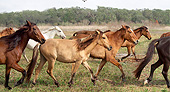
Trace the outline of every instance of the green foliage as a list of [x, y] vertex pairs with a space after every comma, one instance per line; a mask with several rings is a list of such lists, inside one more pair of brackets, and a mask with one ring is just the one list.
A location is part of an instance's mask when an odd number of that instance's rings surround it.
[[77, 24], [90, 25], [94, 23], [97, 24], [107, 23], [111, 22], [120, 21], [128, 22], [141, 23], [145, 21], [155, 22], [157, 19], [160, 24], [170, 24], [170, 10], [165, 10], [155, 9], [151, 10], [147, 9], [139, 9], [135, 10], [119, 9], [115, 8], [105, 7], [98, 6], [98, 8], [99, 9], [95, 10], [84, 8], [77, 7], [67, 8], [59, 8], [61, 9], [52, 8], [41, 12], [39, 11], [33, 11], [27, 10], [20, 12], [1, 13], [0, 16], [0, 26], [17, 26], [21, 25], [26, 21], [24, 20], [29, 20], [34, 22], [36, 23], [43, 24], [60, 25]]

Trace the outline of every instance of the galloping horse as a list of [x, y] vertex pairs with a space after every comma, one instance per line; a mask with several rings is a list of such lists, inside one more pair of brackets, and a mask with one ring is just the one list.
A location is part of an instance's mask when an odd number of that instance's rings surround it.
[[[116, 54], [121, 47], [125, 40], [127, 40], [136, 44], [137, 44], [138, 41], [136, 36], [133, 31], [129, 26], [122, 25], [122, 28], [120, 29], [115, 32], [107, 32], [105, 33], [109, 40], [109, 43], [110, 41], [112, 47], [113, 47], [111, 51], [107, 51], [106, 49], [99, 45], [98, 45], [91, 51], [90, 56], [90, 57], [99, 59], [103, 59], [102, 60], [100, 64], [97, 69], [97, 74], [96, 72], [95, 77], [96, 79], [98, 75], [101, 70], [106, 63], [106, 62], [110, 62], [115, 65], [119, 68], [122, 74], [121, 77], [124, 82], [125, 76], [125, 75], [122, 68], [121, 64], [115, 59]], [[77, 32], [70, 38], [72, 38], [81, 37], [81, 35], [84, 35], [84, 32], [86, 36], [87, 34], [88, 36], [89, 32], [85, 33], [85, 31], [82, 31], [82, 34], [81, 31]], [[74, 64], [72, 64], [73, 66], [74, 68]]]
[[[46, 39], [48, 40], [44, 44], [40, 46], [40, 62], [35, 72], [35, 77], [33, 81], [33, 84], [35, 84], [39, 74], [44, 64], [48, 61], [48, 67], [47, 72], [53, 79], [56, 85], [59, 87], [59, 84], [56, 79], [53, 75], [53, 71], [54, 65], [56, 60], [65, 63], [75, 63], [75, 67], [72, 69], [70, 81], [68, 83], [70, 87], [72, 83], [73, 85], [73, 78], [75, 75], [76, 71], [77, 71], [80, 64], [81, 64], [89, 70], [91, 74], [91, 79], [94, 80], [93, 72], [92, 71], [90, 67], [86, 61], [88, 58], [90, 54], [90, 53], [94, 47], [98, 44], [103, 47], [103, 46], [109, 50], [113, 49], [112, 48], [110, 45], [110, 44], [107, 37], [102, 31], [96, 30], [94, 34], [91, 35], [86, 38], [76, 40], [60, 39]], [[36, 66], [32, 64], [31, 63], [29, 69], [33, 69], [32, 67]], [[31, 80], [30, 79], [29, 75], [27, 78], [27, 81]], [[32, 74], [30, 73], [28, 72], [28, 74]], [[30, 71], [31, 72], [34, 70]]]
[[170, 36], [170, 32], [166, 32], [168, 33], [163, 33], [160, 38]]
[[4, 64], [6, 65], [5, 80], [5, 88], [12, 89], [8, 84], [11, 68], [12, 68], [22, 73], [22, 77], [19, 81], [15, 83], [15, 86], [17, 86], [23, 83], [25, 77], [27, 73], [26, 72], [23, 68], [18, 65], [19, 60], [20, 62], [21, 55], [25, 48], [28, 42], [28, 41], [30, 38], [33, 39], [38, 42], [43, 44], [45, 41], [45, 39], [38, 28], [35, 24], [28, 21], [25, 21], [28, 23], [22, 27], [14, 33], [8, 36], [1, 37], [0, 40], [0, 64]]
[[[145, 26], [143, 26], [138, 28], [134, 30], [133, 30], [138, 39], [141, 39], [139, 38], [143, 35], [147, 38], [149, 39], [147, 40], [151, 40], [151, 36], [149, 31], [147, 27]], [[135, 55], [135, 60], [136, 58], [137, 60], [135, 52], [135, 46], [137, 46], [133, 43], [126, 41], [125, 41], [121, 47], [127, 47], [128, 53], [128, 55], [121, 58], [121, 60], [122, 60], [128, 57], [129, 55], [130, 57], [131, 51], [132, 50], [134, 57]]]
[[167, 87], [170, 88], [170, 83], [168, 79], [167, 74], [169, 69], [170, 59], [170, 49], [169, 51], [170, 45], [169, 47], [170, 41], [170, 37], [165, 37], [157, 39], [154, 40], [150, 43], [145, 57], [139, 61], [141, 62], [138, 67], [134, 72], [135, 73], [135, 77], [139, 79], [142, 71], [143, 69], [151, 60], [155, 50], [155, 46], [156, 47], [159, 58], [157, 62], [151, 65], [151, 69], [149, 78], [146, 78], [148, 79], [144, 81], [144, 85], [145, 84], [149, 83], [152, 79], [153, 78], [153, 74], [156, 68], [157, 68], [161, 65], [163, 64], [163, 68], [162, 73], [163, 76], [166, 81]]
[[14, 33], [15, 32], [13, 28], [9, 27], [11, 28], [7, 28], [5, 29], [1, 32], [0, 33], [0, 37], [9, 35]]
[[[57, 33], [57, 36], [61, 37], [63, 39], [66, 37], [62, 30], [57, 26], [53, 26], [55, 27], [52, 27], [47, 30], [42, 32], [42, 34], [45, 38], [46, 39], [54, 38]], [[36, 45], [38, 42], [33, 41], [35, 40], [30, 39], [28, 42], [27, 47], [28, 49], [33, 50], [33, 49]], [[26, 55], [24, 50], [23, 55], [27, 62], [29, 62], [28, 57], [27, 59]]]

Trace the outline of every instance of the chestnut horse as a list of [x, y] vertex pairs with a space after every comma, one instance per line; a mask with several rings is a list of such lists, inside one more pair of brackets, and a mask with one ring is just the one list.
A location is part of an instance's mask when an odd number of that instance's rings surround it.
[[155, 46], [156, 47], [159, 58], [157, 62], [151, 65], [151, 69], [149, 78], [146, 78], [148, 79], [144, 81], [144, 85], [148, 83], [152, 80], [153, 76], [153, 74], [156, 68], [157, 68], [163, 64], [163, 68], [162, 73], [163, 76], [166, 81], [167, 87], [170, 88], [170, 83], [168, 79], [168, 73], [170, 61], [170, 49], [169, 51], [170, 45], [169, 47], [170, 41], [170, 37], [168, 36], [169, 37], [165, 37], [153, 40], [149, 45], [146, 55], [143, 59], [140, 60], [140, 62], [141, 62], [137, 68], [134, 72], [135, 73], [135, 77], [139, 79], [142, 71], [143, 69], [151, 60], [155, 50]]
[[5, 29], [1, 32], [0, 33], [0, 37], [9, 35], [14, 33], [15, 32], [13, 28], [9, 27], [11, 28], [7, 28]]
[[[110, 41], [112, 47], [113, 47], [111, 51], [107, 51], [106, 49], [99, 45], [98, 45], [91, 51], [90, 56], [90, 57], [99, 59], [103, 59], [102, 60], [100, 64], [97, 69], [97, 74], [96, 72], [95, 77], [96, 79], [98, 75], [101, 70], [106, 63], [106, 62], [110, 62], [115, 65], [119, 68], [122, 74], [121, 77], [124, 82], [125, 76], [125, 75], [121, 65], [115, 58], [116, 55], [118, 51], [121, 47], [125, 40], [127, 40], [136, 44], [138, 43], [138, 42], [137, 38], [132, 29], [128, 26], [122, 25], [122, 28], [118, 30], [115, 32], [107, 32], [105, 33], [109, 40], [109, 43]], [[88, 35], [89, 32], [82, 31], [82, 34], [81, 31], [74, 33], [73, 35], [74, 36], [70, 38], [72, 38], [81, 37], [81, 35], [86, 36], [84, 35]], [[74, 64], [71, 65], [74, 67]]]
[[170, 36], [170, 32], [166, 32], [168, 33], [163, 33], [160, 38]]
[[12, 89], [8, 84], [11, 68], [16, 70], [22, 73], [22, 77], [19, 81], [15, 83], [15, 86], [17, 86], [23, 83], [25, 77], [27, 73], [26, 72], [22, 67], [18, 65], [18, 63], [20, 60], [22, 53], [24, 50], [28, 42], [28, 41], [30, 38], [35, 40], [36, 41], [40, 43], [44, 43], [45, 41], [45, 39], [38, 28], [35, 24], [28, 21], [25, 21], [28, 23], [22, 27], [14, 33], [8, 36], [4, 36], [0, 38], [0, 64], [4, 64], [6, 65], [5, 80], [5, 88]]
[[[133, 30], [138, 39], [141, 39], [139, 38], [143, 35], [149, 40], [151, 40], [151, 36], [149, 31], [147, 27], [145, 26], [143, 26], [138, 28], [134, 30]], [[125, 41], [121, 47], [127, 47], [128, 53], [128, 55], [121, 58], [121, 60], [122, 60], [128, 57], [129, 55], [130, 57], [131, 51], [132, 50], [134, 57], [135, 55], [135, 60], [136, 58], [137, 60], [135, 52], [135, 47], [136, 45], [135, 44], [128, 41]]]
[[[80, 40], [79, 39], [77, 40], [59, 39], [47, 39], [46, 43], [40, 46], [40, 62], [35, 72], [35, 77], [33, 81], [33, 84], [35, 84], [39, 74], [44, 64], [48, 61], [48, 67], [47, 72], [52, 78], [57, 86], [59, 87], [59, 84], [55, 77], [54, 78], [53, 71], [54, 65], [56, 60], [65, 63], [75, 63], [75, 67], [71, 70], [73, 70], [71, 73], [71, 77], [68, 83], [70, 87], [72, 83], [73, 85], [73, 78], [75, 75], [76, 71], [77, 71], [80, 64], [82, 64], [85, 68], [89, 70], [91, 74], [91, 79], [93, 83], [94, 78], [93, 73], [90, 67], [86, 61], [88, 58], [90, 54], [90, 53], [94, 47], [98, 44], [103, 47], [108, 48], [106, 49], [111, 50], [112, 48], [110, 45], [110, 44], [106, 35], [101, 31], [97, 30], [95, 33], [87, 37]], [[35, 66], [35, 62], [33, 66], [33, 64], [30, 64], [30, 69], [32, 69], [34, 68], [31, 68]], [[31, 76], [28, 76], [27, 79], [27, 81], [29, 81]], [[31, 75], [33, 70], [32, 70], [31, 73], [28, 72], [29, 75], [30, 73]], [[36, 58], [37, 56], [39, 54], [36, 54]]]

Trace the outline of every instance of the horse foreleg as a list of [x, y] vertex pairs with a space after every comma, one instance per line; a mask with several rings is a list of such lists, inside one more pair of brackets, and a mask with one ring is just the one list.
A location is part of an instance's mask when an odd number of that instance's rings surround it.
[[9, 90], [12, 89], [8, 84], [10, 74], [11, 68], [10, 69], [7, 65], [6, 67], [6, 71], [5, 78], [5, 88], [8, 88]]
[[83, 62], [82, 63], [82, 64], [86, 69], [90, 71], [91, 75], [91, 80], [95, 86], [95, 79], [93, 75], [93, 72], [91, 68], [87, 62], [85, 61]]
[[115, 65], [119, 68], [122, 74], [121, 77], [123, 82], [124, 80], [125, 82], [125, 76], [122, 66], [116, 59], [112, 57], [113, 58], [109, 59], [109, 63], [110, 62]]
[[129, 46], [127, 47], [128, 55], [125, 56], [121, 58], [121, 61], [123, 61], [123, 59], [128, 58], [126, 57], [130, 56], [131, 52], [131, 47]]
[[59, 84], [55, 77], [54, 78], [53, 71], [55, 62], [55, 58], [54, 60], [48, 61], [48, 66], [47, 73], [51, 76], [54, 81], [55, 85], [57, 85], [58, 88], [59, 86]]
[[25, 51], [23, 51], [22, 55], [23, 55], [27, 62], [29, 63], [29, 61], [25, 53]]
[[105, 59], [101, 59], [103, 60], [101, 61], [99, 66], [98, 66], [96, 74], [94, 76], [95, 79], [97, 79], [97, 77], [105, 64], [106, 64], [107, 61]]
[[73, 78], [75, 75], [75, 74], [79, 67], [82, 62], [83, 61], [76, 61], [75, 65], [71, 72], [71, 77], [68, 83], [70, 88], [71, 86], [72, 83], [73, 85]]
[[168, 74], [169, 64], [169, 60], [168, 62], [164, 64], [162, 73], [164, 77], [164, 78], [166, 81], [167, 87], [170, 88], [170, 84], [169, 80], [167, 76], [168, 75], [167, 72]]
[[27, 73], [26, 72], [25, 70], [16, 63], [14, 64], [12, 64], [12, 68], [22, 73], [22, 75], [21, 79], [17, 82], [16, 82], [14, 86], [18, 86], [18, 85], [22, 84], [25, 78]]
[[161, 64], [162, 66], [162, 64], [161, 60], [158, 60], [157, 62], [151, 65], [151, 69], [149, 78], [146, 78], [148, 79], [144, 81], [144, 85], [148, 83], [152, 80], [153, 76], [153, 74], [156, 68], [158, 68]]
[[132, 47], [131, 47], [133, 55], [134, 55], [136, 61], [137, 59], [135, 52], [135, 46], [134, 46]]

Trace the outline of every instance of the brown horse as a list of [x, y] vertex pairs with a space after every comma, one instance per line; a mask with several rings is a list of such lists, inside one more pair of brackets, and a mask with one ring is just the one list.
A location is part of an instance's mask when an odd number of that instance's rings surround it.
[[157, 39], [154, 40], [150, 43], [145, 57], [139, 61], [141, 62], [138, 67], [134, 72], [135, 73], [135, 77], [139, 79], [142, 71], [143, 69], [151, 60], [155, 50], [155, 46], [156, 47], [159, 58], [157, 62], [151, 65], [151, 69], [149, 78], [146, 78], [148, 79], [144, 81], [144, 85], [145, 84], [149, 83], [152, 79], [153, 78], [153, 74], [156, 68], [157, 68], [163, 64], [163, 68], [162, 73], [163, 76], [166, 81], [167, 87], [170, 88], [170, 83], [168, 79], [168, 73], [170, 61], [170, 45], [169, 47], [170, 41], [170, 37], [165, 37]]
[[45, 42], [45, 39], [38, 28], [35, 24], [28, 21], [25, 21], [28, 23], [22, 27], [14, 33], [8, 36], [1, 37], [0, 40], [0, 64], [4, 64], [6, 65], [5, 82], [5, 88], [11, 89], [11, 88], [8, 84], [11, 68], [16, 70], [22, 73], [22, 77], [19, 81], [15, 83], [15, 86], [17, 86], [23, 83], [25, 77], [27, 73], [26, 72], [23, 68], [18, 65], [18, 63], [20, 60], [22, 53], [26, 46], [28, 41], [30, 38], [33, 39], [38, 42], [43, 43]]
[[[121, 77], [124, 82], [125, 76], [125, 75], [122, 68], [121, 64], [119, 64], [119, 63], [115, 58], [116, 54], [121, 47], [125, 40], [127, 40], [136, 44], [137, 44], [138, 41], [136, 36], [133, 31], [129, 26], [122, 25], [122, 28], [118, 30], [115, 32], [107, 32], [105, 33], [109, 40], [109, 43], [110, 41], [112, 47], [113, 47], [111, 51], [107, 51], [106, 49], [99, 45], [98, 45], [91, 51], [90, 56], [91, 57], [95, 58], [102, 59], [101, 63], [100, 64], [97, 69], [98, 69], [96, 75], [95, 73], [95, 77], [96, 79], [98, 75], [101, 70], [106, 63], [106, 62], [110, 62], [115, 65], [119, 68], [122, 74]], [[80, 36], [85, 34], [81, 34], [81, 31], [78, 32], [74, 34], [75, 37], [74, 38], [78, 37], [82, 37]], [[73, 66], [74, 68], [74, 64], [72, 64]], [[72, 36], [71, 38], [73, 38]]]
[[168, 33], [163, 33], [160, 38], [170, 36], [170, 32], [166, 32]]
[[9, 35], [14, 33], [15, 32], [13, 28], [9, 27], [11, 28], [7, 28], [5, 29], [1, 32], [0, 33], [0, 37]]
[[[143, 35], [147, 38], [149, 39], [147, 40], [151, 40], [151, 36], [149, 31], [147, 27], [145, 26], [143, 26], [138, 28], [134, 30], [133, 30], [138, 39], [141, 39], [139, 38]], [[136, 45], [135, 44], [128, 41], [125, 41], [121, 47], [127, 47], [128, 53], [128, 55], [121, 58], [121, 60], [122, 60], [128, 57], [129, 55], [130, 57], [131, 51], [132, 50], [134, 57], [135, 55], [135, 60], [136, 58], [137, 60], [135, 52], [135, 47]]]
[[[90, 71], [91, 75], [91, 79], [94, 80], [93, 72], [92, 71], [90, 67], [86, 61], [88, 58], [90, 54], [90, 53], [94, 47], [98, 44], [103, 47], [108, 48], [106, 49], [111, 50], [112, 47], [111, 47], [107, 37], [104, 33], [98, 30], [94, 32], [95, 33], [87, 37], [80, 40], [79, 39], [77, 40], [59, 39], [47, 39], [46, 43], [40, 46], [40, 62], [35, 72], [35, 77], [33, 81], [33, 84], [35, 84], [39, 74], [44, 64], [48, 61], [48, 67], [47, 72], [53, 79], [56, 85], [59, 87], [59, 84], [55, 77], [54, 78], [53, 71], [54, 65], [56, 60], [65, 63], [75, 63], [75, 67], [74, 67], [72, 72], [71, 73], [71, 77], [69, 82], [68, 83], [70, 87], [72, 83], [73, 85], [73, 78], [75, 75], [76, 71], [77, 71], [80, 64], [81, 64]], [[30, 64], [30, 69], [33, 69], [34, 68], [31, 68], [35, 66], [35, 62], [34, 64]], [[27, 79], [27, 81], [29, 81], [31, 76], [28, 76]], [[30, 73], [31, 75], [33, 70], [32, 70], [31, 73], [28, 72], [29, 75]], [[36, 56], [34, 57], [37, 57], [37, 54], [35, 54]]]

